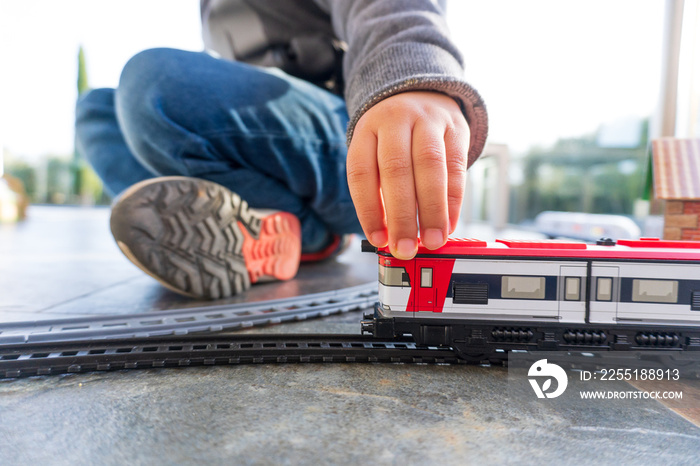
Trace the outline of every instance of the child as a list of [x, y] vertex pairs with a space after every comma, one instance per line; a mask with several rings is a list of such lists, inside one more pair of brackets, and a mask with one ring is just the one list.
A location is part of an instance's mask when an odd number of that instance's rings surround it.
[[133, 262], [173, 290], [194, 297], [223, 298], [244, 290], [258, 280], [291, 278], [301, 261], [326, 259], [341, 250], [349, 233], [363, 232], [374, 246], [388, 246], [395, 257], [409, 260], [415, 255], [419, 233], [423, 244], [432, 249], [442, 246], [457, 224], [463, 196], [466, 168], [481, 154], [487, 134], [487, 116], [481, 97], [462, 79], [461, 56], [446, 34], [444, 1], [416, 0], [202, 0], [203, 37], [210, 54], [164, 49], [148, 50], [137, 55], [126, 64], [117, 89], [96, 89], [77, 103], [77, 135], [79, 147], [113, 194], [122, 193], [113, 206], [111, 226], [118, 245]]

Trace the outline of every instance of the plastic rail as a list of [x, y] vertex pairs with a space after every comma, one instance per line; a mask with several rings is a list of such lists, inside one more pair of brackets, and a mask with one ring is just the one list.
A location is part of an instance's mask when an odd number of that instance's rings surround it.
[[259, 363], [372, 363], [376, 362], [399, 363], [465, 363], [450, 348], [419, 346], [410, 341], [377, 341], [370, 336], [354, 335], [334, 335], [234, 334], [225, 333], [177, 336], [53, 342], [26, 344], [0, 345], [0, 378], [8, 378], [115, 370]]
[[377, 281], [353, 287], [284, 299], [242, 304], [215, 306], [112, 316], [96, 316], [0, 324], [0, 344], [7, 344], [132, 337], [150, 337], [166, 335], [183, 335], [195, 332], [216, 332], [291, 321], [297, 321], [372, 307], [377, 298]]
[[[45, 342], [26, 344], [0, 344], [0, 379], [101, 371], [218, 365], [299, 363], [387, 363], [508, 365], [508, 352], [489, 352], [471, 356], [459, 355], [448, 347], [426, 346], [418, 345], [409, 339], [379, 340], [367, 335], [339, 334], [331, 335], [295, 334], [246, 334], [222, 332], [193, 335]], [[547, 352], [547, 360], [568, 368], [595, 370], [602, 368], [678, 368], [682, 378], [697, 378], [700, 374], [700, 363], [693, 351], [662, 355], [633, 351], [615, 351], [594, 357], [590, 352]], [[536, 360], [542, 358], [542, 351], [520, 360], [517, 366], [526, 368]]]

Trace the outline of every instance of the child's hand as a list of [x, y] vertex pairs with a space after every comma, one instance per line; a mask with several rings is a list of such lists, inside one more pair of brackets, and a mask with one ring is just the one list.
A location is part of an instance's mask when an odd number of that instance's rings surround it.
[[456, 228], [463, 199], [469, 143], [469, 128], [458, 104], [450, 97], [440, 93], [411, 91], [392, 96], [375, 105], [362, 116], [355, 127], [347, 158], [347, 172], [350, 191], [360, 222], [369, 241], [376, 247], [389, 246], [392, 255], [401, 259], [410, 259], [416, 255], [418, 230], [416, 219], [417, 208], [422, 243], [432, 250], [444, 245], [448, 235]]

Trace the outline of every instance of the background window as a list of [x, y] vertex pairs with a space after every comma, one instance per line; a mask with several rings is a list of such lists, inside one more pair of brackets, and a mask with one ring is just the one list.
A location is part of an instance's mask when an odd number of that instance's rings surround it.
[[[649, 135], [659, 136], [656, 119], [663, 69], [663, 32], [666, 1], [541, 0], [534, 2], [502, 0], [497, 2], [461, 1], [448, 2], [448, 23], [467, 64], [467, 79], [480, 93], [488, 105], [490, 121], [489, 143], [502, 143], [510, 155], [508, 169], [501, 168], [495, 158], [483, 158], [468, 171], [469, 183], [463, 220], [494, 220], [506, 217], [508, 223], [521, 223], [544, 211], [561, 211], [633, 215], [643, 185]], [[695, 65], [695, 74], [681, 70], [681, 76], [696, 88], [695, 101], [680, 89], [684, 102], [698, 104], [699, 66]], [[499, 176], [506, 178], [510, 208], [500, 212], [504, 197], [500, 193]], [[466, 18], [478, 18], [485, 28], [464, 27]], [[538, 96], [536, 110], [526, 103], [532, 94]], [[539, 73], [520, 73], [527, 69], [536, 69]], [[691, 32], [699, 29], [691, 26], [684, 29]], [[474, 47], [477, 42], [486, 45]]]

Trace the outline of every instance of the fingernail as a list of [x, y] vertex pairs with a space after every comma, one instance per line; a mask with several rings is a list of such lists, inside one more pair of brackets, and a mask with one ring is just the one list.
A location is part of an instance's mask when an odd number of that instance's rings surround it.
[[427, 229], [422, 237], [422, 241], [423, 245], [430, 249], [436, 249], [444, 245], [445, 241], [444, 236], [442, 230], [436, 229]]
[[385, 247], [388, 243], [388, 237], [386, 231], [376, 231], [371, 233], [369, 239], [371, 244], [377, 247]]
[[405, 238], [398, 241], [396, 247], [395, 256], [399, 259], [410, 259], [414, 257], [417, 251], [417, 244], [416, 240]]

